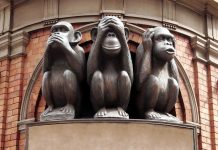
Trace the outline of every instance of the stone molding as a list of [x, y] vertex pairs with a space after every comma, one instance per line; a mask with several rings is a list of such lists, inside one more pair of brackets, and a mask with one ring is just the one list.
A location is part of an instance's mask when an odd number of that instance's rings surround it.
[[215, 64], [218, 65], [218, 42], [216, 42], [212, 40], [209, 39], [207, 42], [208, 55], [208, 59], [209, 63]]
[[27, 32], [23, 31], [18, 31], [20, 32], [17, 32], [13, 34], [12, 33], [11, 40], [11, 52], [10, 57], [13, 57], [17, 55], [24, 55], [25, 53], [26, 45], [28, 44], [29, 40], [29, 34]]
[[0, 37], [0, 59], [9, 58], [7, 57], [13, 58], [21, 55], [25, 55], [25, 50], [27, 45], [29, 41], [29, 34], [26, 32], [22, 30], [20, 31], [12, 34], [8, 33], [4, 34], [1, 36]]
[[191, 44], [194, 54], [194, 59], [195, 59], [204, 63], [208, 63], [213, 65], [218, 66], [218, 42], [215, 41], [207, 38], [207, 39], [202, 38], [198, 36], [195, 36], [191, 38]]
[[207, 40], [204, 39], [198, 36], [195, 36], [191, 38], [191, 45], [194, 52], [194, 58], [199, 59], [205, 62], [207, 62], [206, 53], [207, 55], [206, 45], [207, 47]]
[[23, 120], [17, 122], [19, 123], [17, 123], [20, 131], [25, 131], [26, 129], [26, 124], [30, 123], [34, 123], [35, 122], [35, 118], [30, 118], [28, 119]]
[[0, 37], [0, 59], [2, 59], [9, 56], [10, 42], [10, 33], [7, 33], [1, 36]]
[[44, 24], [47, 25], [53, 24], [57, 23], [58, 19], [59, 15], [58, 17], [59, 7], [59, 0], [45, 0], [44, 9]]
[[[217, 3], [210, 1], [202, 1], [200, 2], [196, 0], [190, 1], [186, 1], [180, 0], [176, 1], [168, 0], [151, 1], [145, 0], [146, 4], [150, 7], [155, 9], [151, 9], [152, 15], [146, 15], [145, 10], [137, 9], [133, 2], [129, 0], [126, 1], [122, 0], [118, 1], [112, 0], [97, 0], [94, 2], [98, 3], [99, 7], [98, 6], [94, 12], [90, 7], [85, 5], [81, 12], [77, 10], [76, 13], [69, 13], [71, 2], [69, 1], [45, 0], [43, 4], [41, 2], [37, 5], [30, 5], [30, 1], [29, 3], [28, 0], [18, 0], [14, 3], [15, 7], [13, 7], [14, 12], [17, 12], [15, 17], [11, 13], [13, 26], [12, 31], [23, 30], [29, 32], [38, 29], [44, 28], [45, 25], [49, 26], [59, 20], [65, 20], [71, 23], [80, 22], [92, 23], [93, 21], [97, 21], [103, 16], [108, 15], [112, 15], [120, 17], [122, 19], [126, 20], [127, 23], [146, 25], [153, 26], [162, 25], [170, 29], [188, 36], [199, 35], [203, 37], [209, 34], [213, 38], [217, 39], [218, 38], [215, 34], [218, 30], [215, 26], [211, 26], [211, 22], [208, 20], [218, 21], [217, 11], [218, 5]], [[44, 13], [37, 16], [36, 15], [32, 15], [30, 7], [43, 7]], [[162, 7], [162, 15], [158, 16], [155, 10], [156, 7]], [[62, 14], [65, 9], [60, 7], [64, 5], [66, 7], [68, 14]], [[23, 11], [30, 14], [28, 18], [23, 17]], [[136, 8], [134, 12], [129, 12], [129, 7]], [[24, 7], [27, 10], [20, 10], [20, 6]], [[207, 26], [212, 29], [204, 30]], [[134, 3], [143, 3], [139, 0]], [[205, 14], [209, 14], [208, 18], [205, 17]], [[116, 2], [117, 5], [113, 6], [111, 5]], [[20, 18], [22, 19], [17, 19], [13, 20], [13, 18]], [[185, 15], [177, 15], [179, 14], [183, 14], [184, 11]], [[82, 4], [86, 3], [86, 1], [83, 1]], [[90, 13], [87, 12], [90, 8]], [[177, 17], [181, 18], [179, 21]], [[87, 0], [87, 4], [90, 2]], [[196, 21], [191, 21], [194, 19]], [[19, 7], [16, 6], [19, 4]], [[213, 16], [212, 18], [209, 16]]]

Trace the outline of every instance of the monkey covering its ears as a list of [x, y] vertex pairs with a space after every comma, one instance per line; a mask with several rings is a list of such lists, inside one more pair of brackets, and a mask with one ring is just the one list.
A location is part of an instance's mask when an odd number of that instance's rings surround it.
[[175, 53], [175, 43], [174, 36], [170, 33], [168, 29], [161, 27], [155, 27], [157, 28], [148, 29], [143, 35], [143, 41], [137, 49], [136, 54], [136, 78], [135, 76], [136, 82], [137, 92], [136, 105], [142, 118], [150, 119], [155, 120], [163, 120], [167, 121], [180, 122], [178, 119], [170, 114], [169, 113], [173, 108], [176, 102], [178, 95], [179, 91], [178, 78], [179, 76], [177, 67], [174, 59]]

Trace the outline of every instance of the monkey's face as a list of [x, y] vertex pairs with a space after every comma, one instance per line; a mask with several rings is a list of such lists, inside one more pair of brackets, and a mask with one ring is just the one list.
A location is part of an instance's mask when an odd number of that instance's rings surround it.
[[112, 56], [120, 53], [121, 49], [121, 45], [116, 35], [113, 31], [109, 31], [106, 35], [104, 39], [102, 44], [103, 52], [108, 55], [111, 55]]
[[153, 43], [154, 41], [153, 50], [154, 56], [155, 56], [159, 59], [165, 61], [169, 61], [174, 58], [175, 54], [175, 50], [174, 39], [173, 35], [167, 30], [169, 29], [163, 28], [157, 28], [154, 32]]
[[49, 47], [51, 47], [53, 49], [60, 49], [60, 47], [67, 49], [70, 49], [70, 47], [69, 43], [78, 43], [78, 39], [79, 40], [81, 39], [81, 35], [80, 33], [76, 34], [78, 32], [74, 32], [74, 30], [71, 24], [67, 22], [61, 21], [63, 22], [58, 22], [58, 23], [52, 26], [51, 31], [51, 36], [49, 38], [47, 43]]

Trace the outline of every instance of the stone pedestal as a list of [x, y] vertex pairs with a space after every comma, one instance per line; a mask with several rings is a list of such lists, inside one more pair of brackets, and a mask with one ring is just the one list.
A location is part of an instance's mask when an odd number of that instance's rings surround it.
[[27, 146], [26, 144], [28, 150], [67, 150], [161, 150], [197, 150], [197, 143], [196, 145], [197, 137], [196, 129], [194, 126], [181, 124], [169, 123], [140, 120], [72, 120], [74, 121], [60, 122], [43, 122], [39, 123], [29, 124], [27, 129]]

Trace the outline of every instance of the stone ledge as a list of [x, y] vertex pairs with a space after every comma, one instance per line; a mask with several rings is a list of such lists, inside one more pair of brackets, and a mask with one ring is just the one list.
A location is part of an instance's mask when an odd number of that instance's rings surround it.
[[174, 150], [180, 149], [182, 148], [188, 150], [197, 150], [197, 139], [196, 126], [185, 124], [178, 124], [174, 123], [160, 122], [144, 120], [107, 120], [93, 119], [87, 120], [83, 119], [81, 120], [76, 120], [61, 122], [45, 122], [31, 123], [27, 125], [27, 145], [26, 149], [31, 150], [35, 150], [42, 149], [46, 150], [71, 149], [83, 150], [87, 149], [96, 149], [107, 150], [116, 149], [137, 150], [148, 149], [157, 150], [161, 149]]

